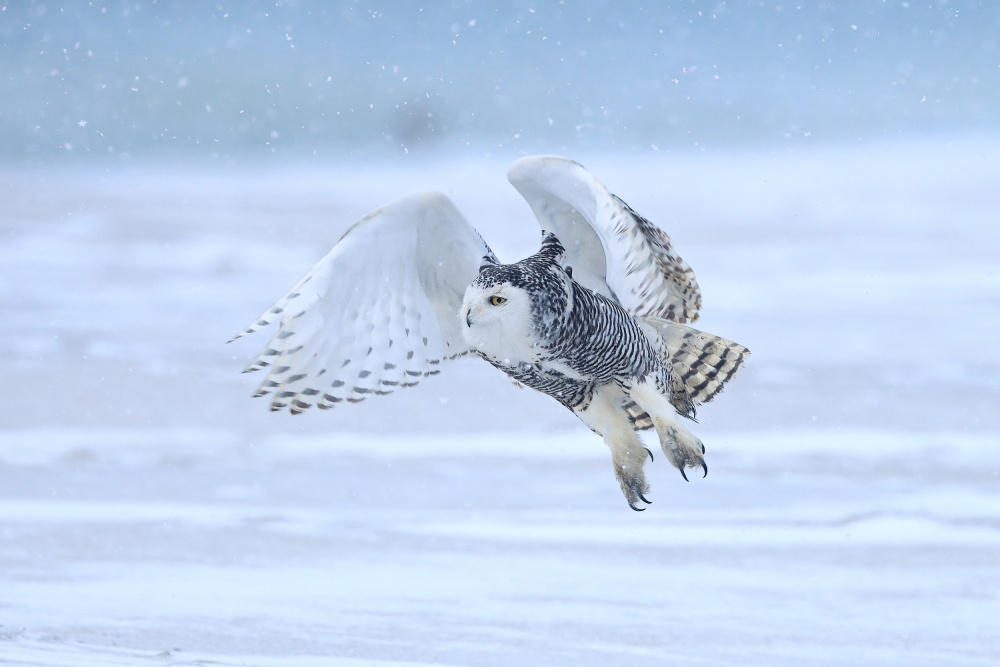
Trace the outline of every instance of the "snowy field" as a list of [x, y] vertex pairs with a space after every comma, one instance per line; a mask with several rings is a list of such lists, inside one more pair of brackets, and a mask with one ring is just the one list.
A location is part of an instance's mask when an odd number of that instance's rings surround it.
[[960, 137], [781, 154], [671, 154], [638, 162], [611, 155], [573, 155], [632, 206], [667, 230], [700, 279], [705, 305], [699, 326], [750, 347], [749, 364], [691, 428], [707, 445], [708, 477], [685, 483], [660, 455], [649, 469], [653, 505], [640, 515], [629, 510], [617, 487], [603, 443], [553, 400], [519, 389], [481, 361], [462, 360], [415, 389], [341, 410], [291, 417], [249, 397], [258, 378], [238, 373], [267, 336], [222, 344], [274, 301], [364, 213], [413, 189], [447, 191], [505, 262], [535, 251], [539, 232], [529, 210], [505, 179], [507, 157], [425, 160], [409, 156], [378, 164], [137, 165], [0, 172], [0, 356], [5, 374], [0, 402], [0, 665], [726, 665], [995, 665], [1000, 663], [1000, 351], [1000, 140], [988, 137]]

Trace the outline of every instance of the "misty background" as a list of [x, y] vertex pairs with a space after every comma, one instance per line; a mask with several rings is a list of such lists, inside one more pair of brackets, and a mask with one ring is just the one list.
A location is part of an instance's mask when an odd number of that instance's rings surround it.
[[611, 150], [643, 153], [672, 149], [748, 146], [772, 148], [877, 140], [928, 132], [995, 131], [1000, 123], [1000, 5], [974, 0], [847, 0], [839, 2], [764, 1], [627, 3], [590, 0], [486, 2], [155, 2], [9, 2], [0, 8], [0, 150], [7, 161], [48, 163], [64, 157], [149, 157], [173, 153], [200, 158], [240, 159], [250, 156], [313, 154], [326, 160], [417, 151], [473, 151], [491, 154]]

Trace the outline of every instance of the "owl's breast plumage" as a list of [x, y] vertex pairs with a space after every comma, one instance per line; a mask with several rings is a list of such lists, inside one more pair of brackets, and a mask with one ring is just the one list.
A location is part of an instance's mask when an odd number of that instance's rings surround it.
[[570, 292], [562, 302], [562, 309], [558, 308], [559, 299], [541, 300], [536, 305], [536, 346], [540, 352], [537, 362], [508, 365], [490, 362], [518, 382], [551, 396], [570, 409], [583, 409], [588, 404], [596, 387], [613, 382], [626, 383], [658, 369], [658, 357], [653, 351], [649, 340], [635, 321], [621, 306], [571, 281]]

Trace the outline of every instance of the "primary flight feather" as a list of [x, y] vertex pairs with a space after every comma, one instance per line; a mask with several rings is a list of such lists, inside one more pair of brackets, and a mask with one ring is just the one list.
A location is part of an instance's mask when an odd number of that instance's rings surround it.
[[607, 190], [578, 163], [562, 157], [532, 156], [516, 160], [507, 176], [529, 204], [544, 232], [540, 252], [514, 264], [502, 264], [447, 197], [434, 191], [412, 194], [374, 211], [350, 228], [335, 246], [291, 290], [233, 340], [278, 320], [278, 331], [245, 370], [267, 372], [255, 396], [271, 395], [271, 410], [289, 409], [294, 415], [314, 406], [325, 409], [417, 385], [422, 377], [438, 373], [444, 361], [473, 352], [516, 381], [555, 398], [603, 438], [611, 449], [615, 475], [630, 507], [637, 510], [650, 490], [643, 471], [648, 452], [636, 431], [655, 428], [665, 455], [687, 480], [685, 468], [700, 467], [707, 473], [702, 443], [677, 421], [678, 414], [693, 419], [697, 405], [711, 400], [743, 364], [750, 351], [736, 343], [686, 326], [697, 319], [702, 297], [691, 268], [676, 254], [667, 235]]

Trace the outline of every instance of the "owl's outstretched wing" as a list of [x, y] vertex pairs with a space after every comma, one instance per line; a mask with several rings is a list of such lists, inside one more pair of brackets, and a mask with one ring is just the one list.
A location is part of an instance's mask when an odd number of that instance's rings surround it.
[[475, 279], [482, 257], [491, 251], [446, 195], [422, 191], [375, 210], [351, 227], [334, 247], [295, 286], [234, 340], [280, 319], [278, 331], [244, 372], [266, 370], [267, 374], [254, 396], [272, 394], [271, 411], [287, 408], [295, 415], [314, 405], [327, 409], [343, 401], [356, 402], [417, 384], [421, 377], [438, 373], [440, 361], [468, 353], [457, 318], [466, 287]]
[[579, 164], [566, 158], [551, 156], [528, 156], [515, 161], [509, 169], [508, 178], [527, 201], [544, 230], [554, 232], [566, 249], [566, 264], [572, 267], [574, 279], [591, 290], [617, 300], [628, 311], [636, 317], [657, 317], [678, 323], [695, 322], [701, 305], [701, 294], [692, 269], [673, 249], [668, 235], [638, 214], [605, 187]]

